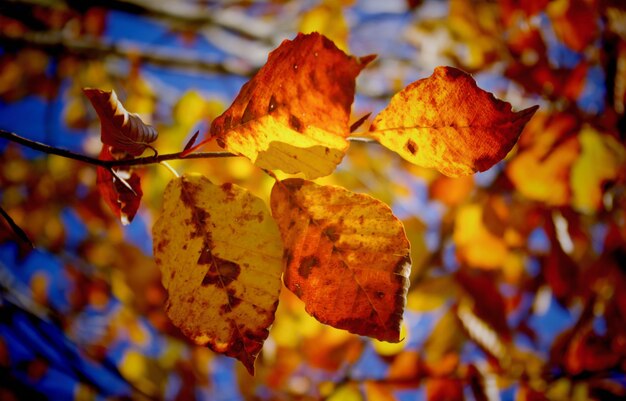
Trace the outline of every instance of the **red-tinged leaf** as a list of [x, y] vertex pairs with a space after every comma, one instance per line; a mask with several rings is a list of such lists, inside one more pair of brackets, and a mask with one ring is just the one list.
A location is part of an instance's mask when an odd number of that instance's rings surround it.
[[[115, 169], [117, 178], [108, 169], [101, 167], [97, 167], [97, 187], [100, 194], [106, 203], [121, 222], [125, 225], [129, 224], [133, 219], [139, 207], [143, 193], [141, 188], [140, 177], [129, 167], [119, 167]], [[99, 156], [100, 160], [115, 160], [110, 151], [109, 146], [104, 145]], [[120, 182], [121, 177], [126, 182]]]
[[[577, 294], [578, 266], [569, 255], [568, 256], [557, 243], [551, 247], [551, 251], [543, 264], [543, 272], [546, 282], [550, 287], [556, 299], [563, 304], [567, 304], [571, 297]], [[552, 238], [556, 243], [556, 238]]]
[[286, 248], [284, 258], [287, 265], [284, 281], [287, 287], [305, 302], [306, 311], [323, 323], [358, 334], [370, 336], [385, 341], [398, 342], [410, 271], [409, 244], [401, 223], [392, 213], [388, 206], [367, 195], [353, 193], [339, 187], [318, 185], [312, 182], [299, 179], [289, 179], [275, 184], [271, 196], [272, 213], [278, 224]]
[[414, 82], [393, 97], [388, 105], [375, 119], [370, 129], [372, 136], [384, 146], [397, 153], [405, 159], [420, 166], [434, 168], [451, 177], [471, 174], [477, 171], [485, 171], [505, 157], [515, 144], [526, 123], [530, 120], [538, 105], [518, 112], [512, 112], [510, 104], [497, 99], [491, 94], [480, 89], [469, 75], [460, 70], [450, 67], [438, 67], [431, 77]]
[[243, 88], [229, 109], [212, 122], [210, 139], [216, 138], [219, 144], [230, 152], [243, 155], [251, 160], [258, 166], [269, 170], [278, 169], [290, 173], [302, 172], [310, 179], [330, 174], [341, 160], [348, 146], [345, 138], [349, 133], [349, 118], [355, 90], [355, 78], [373, 57], [357, 58], [348, 56], [340, 50], [328, 38], [316, 33], [304, 35], [300, 34], [292, 41], [286, 40], [275, 50], [270, 53], [266, 64]]
[[551, 18], [554, 31], [558, 38], [574, 51], [581, 52], [598, 36], [598, 15], [596, 6], [592, 5], [591, 2], [576, 0], [553, 2], [547, 8], [547, 14]]
[[468, 367], [467, 378], [469, 382], [470, 387], [474, 396], [475, 401], [489, 401], [486, 391], [485, 381], [483, 376], [479, 370], [472, 363]]
[[463, 384], [460, 379], [437, 378], [431, 378], [426, 381], [426, 393], [428, 401], [464, 401], [463, 388]]
[[366, 114], [354, 122], [350, 127], [350, 133], [352, 133], [354, 132], [363, 125], [364, 122], [370, 117], [371, 113], [371, 112]]
[[511, 336], [506, 317], [505, 303], [492, 278], [485, 273], [473, 274], [462, 269], [456, 275], [457, 280], [466, 292], [471, 296], [473, 303], [473, 312], [483, 321], [488, 323], [498, 335], [505, 340], [509, 340]]
[[131, 155], [136, 156], [140, 155], [145, 149], [148, 144], [156, 140], [158, 134], [152, 126], [146, 124], [136, 115], [127, 111], [117, 97], [114, 91], [103, 91], [98, 89], [86, 88], [82, 90], [91, 102], [99, 117], [101, 124], [101, 141], [105, 144], [113, 147], [113, 152], [125, 152]]
[[199, 134], [199, 131], [196, 131], [186, 144], [184, 148], [184, 151], [187, 151], [192, 148]]

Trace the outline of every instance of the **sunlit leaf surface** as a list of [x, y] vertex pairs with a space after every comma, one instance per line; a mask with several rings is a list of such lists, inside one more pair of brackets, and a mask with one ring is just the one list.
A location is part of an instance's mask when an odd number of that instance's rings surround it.
[[354, 96], [356, 77], [373, 57], [357, 58], [348, 56], [336, 47], [329, 39], [315, 33], [306, 35], [300, 34], [292, 41], [286, 40], [275, 50], [271, 52], [265, 65], [243, 88], [228, 110], [212, 122], [211, 135], [227, 150], [247, 157], [260, 167], [268, 169], [278, 169], [288, 173], [302, 172], [310, 179], [330, 174], [341, 160], [348, 146], [345, 138], [349, 133], [350, 111]]
[[218, 187], [202, 176], [190, 175], [172, 180], [165, 191], [163, 210], [153, 229], [155, 260], [161, 269], [163, 284], [168, 291], [167, 311], [174, 324], [195, 343], [209, 346], [214, 351], [235, 357], [242, 361], [250, 373], [254, 373], [254, 362], [268, 334], [268, 329], [274, 318], [280, 287], [282, 245], [277, 227], [262, 201], [241, 188], [228, 183]]
[[290, 179], [276, 182], [272, 191], [271, 204], [273, 217], [277, 220], [286, 249], [284, 257], [287, 265], [284, 281], [286, 286], [305, 302], [307, 312], [322, 322], [355, 333], [393, 342], [399, 341], [400, 325], [406, 298], [410, 268], [409, 244], [401, 224], [393, 215], [388, 207], [370, 196], [350, 192], [340, 187], [322, 186], [300, 179]]
[[510, 104], [497, 99], [491, 94], [480, 89], [469, 75], [460, 70], [450, 67], [437, 67], [431, 77], [414, 82], [393, 97], [389, 104], [375, 119], [370, 129], [371, 135], [386, 147], [396, 152], [405, 159], [420, 166], [435, 168], [449, 176], [460, 176], [486, 170], [505, 157], [515, 143], [525, 125], [536, 111], [536, 106], [517, 112], [512, 112]]

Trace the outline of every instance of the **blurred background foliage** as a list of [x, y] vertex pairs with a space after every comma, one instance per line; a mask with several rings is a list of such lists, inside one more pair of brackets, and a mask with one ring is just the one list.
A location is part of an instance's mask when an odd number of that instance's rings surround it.
[[[51, 145], [91, 155], [100, 151], [99, 122], [80, 88], [115, 89], [127, 108], [157, 128], [159, 153], [178, 152], [196, 130], [205, 133], [211, 121], [229, 105], [243, 83], [264, 63], [269, 51], [298, 32], [320, 31], [354, 55], [378, 54], [378, 58], [360, 75], [352, 119], [380, 110], [395, 92], [441, 65], [456, 66], [472, 73], [480, 86], [521, 109], [539, 103], [541, 107], [507, 159], [490, 170], [472, 177], [453, 179], [408, 164], [377, 145], [354, 143], [336, 173], [319, 181], [370, 194], [388, 203], [403, 221], [412, 245], [413, 269], [401, 344], [381, 343], [322, 325], [304, 313], [302, 302], [284, 289], [273, 328], [251, 378], [239, 364], [188, 342], [164, 315], [165, 294], [153, 259], [150, 230], [171, 173], [157, 165], [140, 169], [145, 199], [133, 223], [123, 228], [97, 195], [95, 167], [0, 141], [0, 206], [37, 246], [33, 251], [2, 218], [0, 222], [0, 400], [24, 399], [313, 400], [614, 400], [626, 398], [626, 195], [625, 191], [626, 7], [622, 1], [594, 0], [403, 1], [399, 0], [246, 1], [50, 0], [4, 0], [0, 2], [0, 128]], [[242, 158], [171, 162], [179, 172], [201, 172], [217, 183], [237, 182], [267, 200], [272, 180]]]

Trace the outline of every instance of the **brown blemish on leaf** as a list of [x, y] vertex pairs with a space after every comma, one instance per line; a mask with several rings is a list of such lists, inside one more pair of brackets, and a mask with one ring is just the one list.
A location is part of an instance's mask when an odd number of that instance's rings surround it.
[[300, 265], [298, 269], [298, 272], [300, 276], [306, 279], [310, 274], [313, 267], [319, 266], [320, 262], [318, 258], [314, 255], [310, 255], [305, 257], [301, 260]]
[[289, 124], [292, 129], [296, 131], [301, 133], [303, 130], [303, 125], [300, 119], [294, 115], [292, 113], [289, 118]]
[[215, 268], [211, 267], [204, 277], [201, 283], [202, 286], [205, 286], [219, 284], [221, 285], [219, 278], [219, 276], [215, 273], [210, 271]]
[[295, 284], [294, 289], [294, 294], [299, 298], [301, 298], [303, 294], [302, 289], [300, 284]]
[[269, 102], [268, 107], [267, 113], [270, 114], [275, 111], [278, 105], [276, 99], [274, 95], [272, 95]]
[[282, 185], [284, 185], [288, 190], [292, 191], [296, 191], [300, 190], [302, 186], [303, 186], [305, 181], [302, 179], [298, 178], [294, 178], [288, 180], [282, 181]]
[[225, 314], [232, 311], [234, 309], [242, 302], [242, 299], [238, 297], [232, 289], [229, 289], [227, 293], [228, 297], [228, 301], [227, 303], [220, 306], [220, 310], [221, 314]]
[[417, 151], [417, 145], [412, 139], [408, 139], [405, 146], [406, 150], [413, 155], [415, 155]]
[[249, 102], [246, 107], [241, 118], [241, 124], [245, 124], [250, 121], [254, 119], [255, 117], [253, 110], [253, 102]]
[[376, 291], [376, 293], [375, 294], [378, 299], [383, 299], [385, 295], [384, 292], [380, 291]]
[[170, 242], [170, 240], [165, 238], [162, 238], [157, 244], [157, 251], [162, 253]]
[[202, 284], [203, 286], [217, 284], [222, 287], [226, 287], [239, 276], [241, 270], [240, 266], [236, 263], [222, 259], [217, 256], [212, 254], [209, 247], [205, 246], [202, 250], [197, 263], [200, 265], [205, 265], [209, 263], [210, 267], [203, 279]]
[[237, 296], [234, 291], [235, 290], [229, 290], [228, 293], [228, 301], [231, 308], [232, 309], [233, 309], [239, 305], [242, 301], [242, 299]]
[[326, 237], [331, 241], [334, 243], [338, 240], [340, 236], [338, 232], [337, 227], [333, 226], [329, 226], [325, 228], [323, 232]]

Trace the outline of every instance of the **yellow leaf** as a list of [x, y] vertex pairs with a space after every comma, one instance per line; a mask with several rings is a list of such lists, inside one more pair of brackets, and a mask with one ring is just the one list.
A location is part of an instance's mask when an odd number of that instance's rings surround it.
[[444, 314], [431, 332], [429, 338], [424, 346], [424, 362], [431, 368], [443, 374], [450, 373], [458, 364], [458, 353], [462, 348], [465, 338], [458, 320], [451, 310]]
[[299, 26], [299, 31], [303, 33], [319, 32], [333, 41], [338, 48], [344, 51], [348, 52], [348, 42], [349, 28], [344, 16], [342, 8], [342, 4], [328, 1], [327, 2], [319, 4], [302, 14]]
[[206, 103], [203, 97], [197, 91], [189, 90], [182, 95], [174, 107], [173, 116], [177, 122], [187, 128], [189, 128], [204, 116], [206, 107]]
[[579, 143], [574, 135], [577, 128], [577, 121], [574, 116], [564, 113], [551, 114], [553, 115], [539, 114], [530, 123], [520, 139], [520, 150], [508, 163], [506, 167], [506, 174], [516, 187], [517, 191], [528, 198], [557, 206], [568, 204], [571, 197], [570, 178], [571, 168], [579, 153]]
[[459, 210], [456, 216], [453, 238], [457, 248], [457, 256], [463, 261], [475, 267], [490, 269], [500, 268], [504, 262], [508, 254], [508, 248], [503, 239], [491, 233], [485, 226], [483, 222], [483, 210], [480, 204], [463, 205]]
[[285, 257], [287, 268], [284, 279], [286, 286], [304, 301], [307, 312], [323, 323], [355, 333], [374, 337], [380, 340], [398, 342], [410, 271], [409, 243], [401, 223], [392, 213], [388, 206], [367, 195], [353, 193], [341, 187], [323, 186], [302, 179], [288, 179], [283, 181], [277, 181], [272, 191], [271, 200], [272, 213], [278, 224], [285, 246]]
[[445, 304], [449, 300], [453, 298], [457, 293], [458, 289], [456, 283], [452, 280], [451, 276], [440, 276], [442, 277], [427, 278], [412, 287], [412, 291], [408, 294], [407, 305], [407, 309], [419, 312], [431, 312]]
[[462, 71], [451, 67], [437, 67], [432, 76], [412, 83], [392, 98], [389, 104], [375, 119], [370, 129], [372, 136], [384, 146], [397, 153], [409, 162], [425, 167], [434, 168], [447, 175], [453, 177], [472, 174], [477, 171], [485, 171], [504, 158], [516, 142], [523, 128], [537, 110], [536, 106], [517, 112], [512, 112], [510, 104], [496, 99], [491, 93], [479, 89], [472, 77]]
[[346, 384], [336, 389], [326, 400], [329, 401], [363, 401], [363, 397], [357, 386], [354, 384]]
[[615, 179], [619, 173], [624, 171], [625, 153], [623, 146], [612, 137], [600, 133], [590, 127], [584, 127], [579, 136], [581, 148], [581, 154], [572, 167], [571, 176], [571, 183], [573, 194], [572, 204], [576, 209], [588, 213], [592, 213], [600, 207], [603, 195], [602, 186], [604, 182]]
[[[392, 343], [378, 340], [374, 339], [372, 342], [372, 346], [379, 355], [388, 356], [395, 355], [399, 353], [404, 349], [406, 345], [406, 341], [401, 341], [396, 343]], [[400, 335], [400, 339], [403, 340], [407, 338], [408, 334], [408, 330], [407, 326], [405, 322], [401, 323]]]
[[268, 328], [273, 321], [281, 286], [282, 258], [282, 245], [279, 232], [264, 203], [245, 190], [232, 184], [214, 185], [207, 178], [196, 175], [186, 175], [171, 181], [165, 189], [163, 210], [153, 229], [155, 259], [162, 272], [162, 281], [170, 296], [166, 306], [169, 319], [197, 344], [205, 344], [215, 351], [240, 359], [251, 374], [254, 370], [254, 361], [268, 335]]

